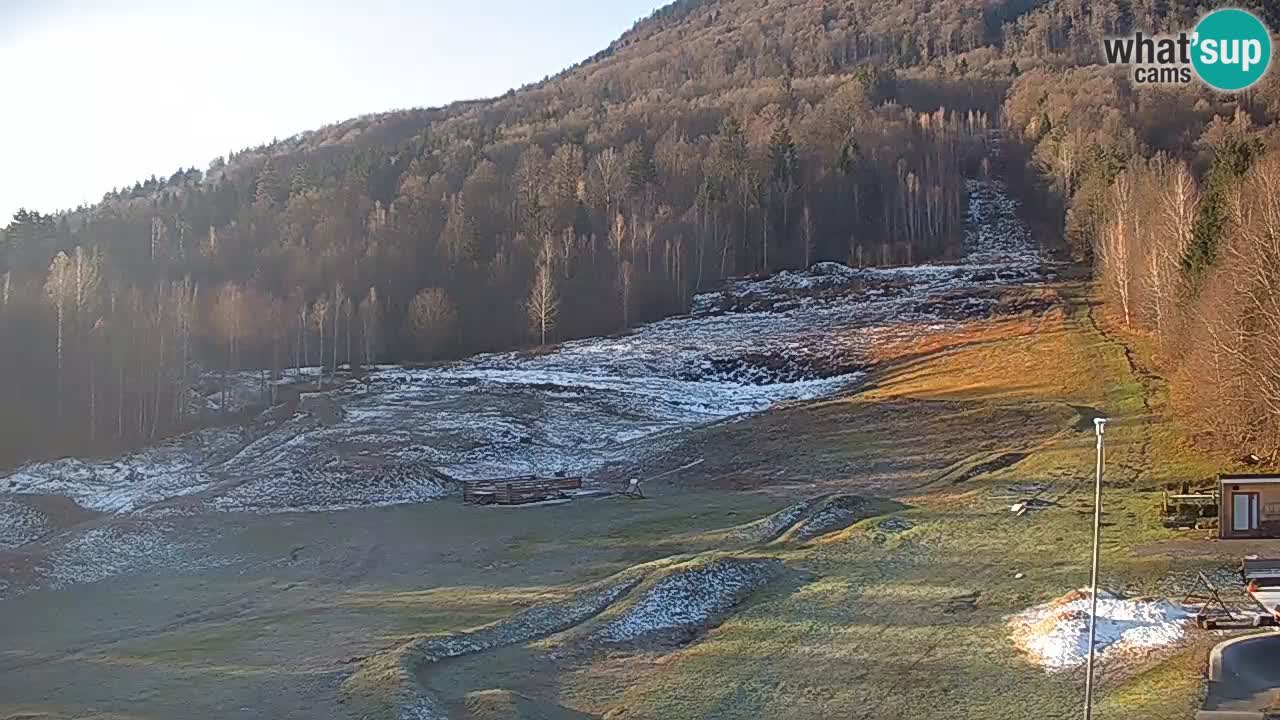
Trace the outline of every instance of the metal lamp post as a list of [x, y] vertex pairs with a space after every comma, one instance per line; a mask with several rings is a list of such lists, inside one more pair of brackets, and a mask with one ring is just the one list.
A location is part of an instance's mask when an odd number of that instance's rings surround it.
[[1100, 543], [1102, 512], [1102, 484], [1105, 455], [1104, 433], [1107, 419], [1095, 419], [1097, 446], [1095, 500], [1091, 584], [1091, 603], [1085, 700], [1085, 720], [1093, 720], [1093, 692], [1098, 594], [1100, 554]]

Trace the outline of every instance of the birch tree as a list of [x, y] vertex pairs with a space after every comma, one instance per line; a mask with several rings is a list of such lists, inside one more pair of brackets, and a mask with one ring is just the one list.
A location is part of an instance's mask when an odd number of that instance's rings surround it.
[[313, 302], [310, 312], [310, 317], [318, 331], [319, 355], [319, 386], [323, 390], [325, 378], [325, 330], [331, 309], [328, 298], [322, 296]]
[[532, 330], [539, 335], [541, 344], [546, 345], [548, 333], [554, 328], [559, 309], [559, 301], [554, 273], [548, 252], [543, 252], [538, 262], [533, 283], [527, 305], [527, 312]]
[[440, 288], [428, 288], [417, 293], [410, 304], [407, 318], [409, 335], [417, 345], [421, 354], [425, 357], [430, 357], [440, 354], [453, 332], [457, 319], [457, 309], [445, 291]]
[[1151, 241], [1148, 253], [1148, 294], [1154, 313], [1156, 329], [1163, 339], [1177, 294], [1181, 276], [1181, 264], [1193, 241], [1195, 225], [1199, 210], [1199, 194], [1190, 171], [1185, 163], [1178, 162], [1157, 180], [1163, 185], [1160, 201], [1161, 216], [1157, 231]]
[[343, 313], [343, 309], [345, 302], [345, 294], [343, 286], [341, 282], [335, 283], [332, 309], [333, 321], [333, 331], [332, 372], [336, 376], [339, 365], [338, 361], [339, 335], [339, 320]]
[[52, 259], [45, 287], [45, 294], [54, 307], [56, 318], [57, 399], [57, 418], [61, 424], [64, 414], [65, 351], [64, 353], [66, 316], [68, 307], [74, 300], [74, 272], [70, 258], [64, 252], [60, 252]]
[[1109, 220], [1103, 229], [1099, 256], [1102, 260], [1104, 275], [1108, 285], [1120, 301], [1125, 327], [1132, 327], [1132, 307], [1131, 302], [1132, 280], [1132, 253], [1134, 237], [1133, 228], [1133, 178], [1130, 170], [1126, 170], [1117, 177], [1111, 189]]
[[374, 365], [377, 351], [379, 315], [379, 301], [376, 286], [371, 286], [365, 298], [360, 304], [360, 314], [362, 326], [362, 336], [364, 348], [364, 361], [366, 366]]

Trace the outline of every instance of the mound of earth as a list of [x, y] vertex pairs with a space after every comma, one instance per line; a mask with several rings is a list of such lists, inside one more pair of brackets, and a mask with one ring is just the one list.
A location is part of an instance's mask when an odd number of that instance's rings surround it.
[[812, 499], [793, 504], [766, 517], [743, 526], [735, 530], [733, 534], [738, 539], [753, 542], [768, 542], [778, 538], [798, 522], [820, 499]]
[[428, 501], [456, 493], [459, 485], [427, 463], [413, 462], [396, 462], [362, 463], [335, 457], [317, 467], [297, 468], [286, 471], [279, 477], [258, 477], [238, 486], [211, 502], [218, 510], [262, 512], [300, 512], [331, 511], [354, 508]]
[[599, 643], [616, 644], [658, 640], [680, 643], [690, 640], [704, 630], [717, 625], [729, 611], [738, 605], [752, 593], [781, 574], [785, 567], [782, 561], [772, 558], [751, 559], [724, 558], [705, 562], [698, 562], [675, 566], [651, 585], [635, 603], [591, 635], [591, 639]]
[[531, 607], [507, 620], [471, 632], [420, 641], [411, 651], [417, 662], [427, 663], [526, 642], [567, 630], [602, 612], [639, 583], [643, 576], [638, 574], [632, 577], [579, 592], [569, 600]]
[[471, 693], [465, 698], [463, 720], [590, 720], [593, 716], [578, 712], [553, 703], [536, 700], [513, 692], [502, 690], [490, 690]]
[[695, 297], [692, 310], [695, 316], [728, 313], [772, 312], [790, 310], [800, 306], [805, 299], [839, 294], [862, 289], [866, 276], [860, 271], [836, 262], [821, 262], [806, 270], [785, 270], [771, 276], [749, 276], [728, 281], [722, 290], [703, 294]]
[[[1192, 621], [1192, 614], [1174, 604], [1160, 599], [1127, 599], [1115, 593], [1103, 591], [1098, 596], [1096, 645], [1103, 661], [1112, 661], [1126, 657], [1144, 656], [1165, 648], [1175, 647], [1182, 642]], [[1013, 643], [1029, 660], [1050, 672], [1066, 670], [1082, 666], [1087, 662], [1090, 610], [1090, 592], [1085, 588], [1013, 616], [1009, 620]]]
[[[635, 573], [600, 583], [585, 589], [564, 601], [546, 603], [529, 608], [508, 619], [473, 631], [420, 639], [366, 660], [358, 671], [343, 683], [343, 692], [346, 700], [361, 708], [360, 717], [394, 717], [400, 720], [444, 720], [448, 715], [443, 703], [426, 691], [418, 678], [420, 673], [429, 672], [433, 663], [535, 640], [573, 628], [599, 614], [638, 585], [645, 576], [641, 573]], [[387, 702], [394, 706], [389, 716], [386, 711]]]
[[821, 502], [809, 515], [787, 531], [783, 539], [795, 539], [805, 541], [844, 529], [858, 521], [884, 514], [882, 501], [856, 495], [837, 495]]
[[879, 499], [853, 495], [837, 495], [819, 502], [808, 515], [797, 523], [782, 536], [782, 540], [791, 540], [806, 541], [844, 529], [862, 520], [884, 514], [893, 510], [902, 509], [900, 505]]
[[1014, 452], [1000, 454], [963, 469], [951, 478], [950, 482], [955, 485], [959, 485], [968, 482], [984, 475], [1008, 468], [1021, 462], [1028, 457], [1028, 453]]
[[710, 381], [752, 386], [764, 386], [782, 383], [794, 383], [848, 376], [864, 371], [867, 365], [859, 356], [829, 351], [825, 348], [794, 347], [775, 352], [746, 352], [733, 356], [709, 357], [698, 370], [684, 373], [682, 378], [694, 381]]
[[37, 569], [38, 574], [46, 578], [48, 587], [58, 588], [81, 583], [90, 583], [117, 576], [153, 572], [160, 568], [180, 569], [191, 572], [227, 564], [231, 558], [220, 558], [207, 554], [207, 544], [202, 540], [181, 535], [167, 524], [144, 521], [127, 521], [92, 528], [68, 540]]
[[17, 596], [39, 588], [61, 589], [76, 585], [93, 583], [120, 576], [141, 575], [163, 571], [168, 572], [194, 573], [227, 565], [237, 560], [233, 557], [223, 557], [210, 552], [211, 543], [208, 537], [183, 533], [167, 524], [146, 519], [117, 519], [68, 531], [55, 531], [50, 540], [31, 543], [3, 558], [0, 571], [0, 599]]
[[198, 493], [208, 488], [213, 481], [207, 469], [211, 463], [231, 454], [243, 443], [242, 432], [236, 428], [216, 428], [190, 433], [170, 440], [156, 446], [111, 459], [87, 460], [68, 458], [25, 466], [6, 478], [0, 478], [0, 492], [27, 495], [54, 495], [70, 498], [83, 508], [94, 511], [117, 514], [134, 512], [159, 501]]
[[902, 504], [880, 498], [842, 494], [831, 496], [821, 496], [796, 503], [762, 519], [736, 529], [733, 534], [735, 538], [751, 542], [765, 543], [777, 540], [807, 541], [848, 527], [863, 520], [904, 509]]

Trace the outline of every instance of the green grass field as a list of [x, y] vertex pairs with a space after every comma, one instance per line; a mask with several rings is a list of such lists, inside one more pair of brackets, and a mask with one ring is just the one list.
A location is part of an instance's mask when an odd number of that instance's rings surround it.
[[[783, 559], [793, 575], [758, 592], [721, 624], [687, 647], [642, 647], [550, 661], [572, 633], [523, 645], [435, 664], [418, 672], [420, 683], [462, 717], [511, 694], [542, 703], [517, 713], [521, 717], [683, 718], [1071, 718], [1080, 715], [1083, 672], [1047, 673], [1020, 656], [1009, 639], [1008, 616], [1088, 584], [1096, 415], [1110, 417], [1103, 561], [1105, 586], [1138, 594], [1174, 595], [1198, 569], [1221, 566], [1230, 548], [1170, 556], [1160, 546], [1183, 535], [1159, 526], [1160, 483], [1206, 478], [1221, 468], [1220, 460], [1197, 453], [1181, 440], [1183, 433], [1166, 417], [1160, 380], [1137, 372], [1124, 345], [1094, 324], [1086, 286], [1062, 287], [1064, 311], [959, 335], [956, 344], [887, 364], [861, 392], [700, 431], [688, 443], [685, 455], [706, 457], [706, 463], [679, 483], [728, 489], [734, 495], [841, 492], [893, 497], [908, 508], [892, 514], [914, 525], [904, 532], [883, 532], [879, 516], [810, 543], [782, 542], [731, 551]], [[1199, 701], [1206, 653], [1216, 639], [1195, 632], [1182, 646], [1102, 669], [1098, 718], [1189, 718]], [[1012, 514], [1000, 488], [1039, 483], [1056, 506], [1023, 516]], [[999, 457], [1022, 458], [1012, 465], [982, 473], [986, 462]], [[691, 536], [664, 522], [662, 527], [691, 549]]]
[[[1041, 316], [975, 323], [924, 347], [896, 348], [859, 392], [699, 429], [643, 474], [704, 459], [697, 467], [646, 488], [649, 500], [610, 498], [524, 509], [463, 507], [453, 501], [324, 515], [192, 518], [174, 523], [220, 523], [219, 555], [238, 558], [236, 566], [191, 575], [124, 578], [10, 599], [0, 620], [0, 717], [312, 717], [397, 718], [409, 690], [430, 696], [452, 720], [939, 718], [1006, 720], [1079, 717], [1083, 672], [1046, 673], [1019, 654], [1010, 638], [1007, 616], [1081, 588], [1089, 579], [1094, 453], [1093, 416], [1111, 418], [1103, 554], [1104, 584], [1137, 594], [1179, 595], [1198, 569], [1222, 567], [1238, 550], [1160, 527], [1160, 483], [1207, 478], [1227, 465], [1192, 449], [1169, 414], [1160, 378], [1136, 371], [1129, 348], [1097, 327], [1086, 286], [1064, 286], [1061, 307]], [[724, 559], [780, 559], [786, 570], [691, 641], [612, 646], [592, 644], [591, 634], [635, 604], [639, 595], [673, 572]], [[1207, 651], [1218, 638], [1194, 633], [1182, 647], [1103, 668], [1098, 718], [1189, 718], [1199, 699]], [[585, 591], [640, 574], [644, 580], [614, 605], [572, 627], [436, 662], [417, 662], [414, 649], [452, 634], [504, 627], [526, 610], [571, 602]], [[754, 536], [755, 522], [802, 499], [830, 493], [864, 496], [866, 513], [883, 513], [810, 541]], [[1021, 516], [1010, 513], [1009, 485], [1040, 484], [1053, 507]]]

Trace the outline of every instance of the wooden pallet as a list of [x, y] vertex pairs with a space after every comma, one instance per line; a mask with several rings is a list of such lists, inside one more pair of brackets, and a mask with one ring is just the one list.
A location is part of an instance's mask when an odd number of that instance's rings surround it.
[[567, 497], [569, 492], [582, 489], [582, 478], [540, 478], [536, 476], [520, 476], [520, 477], [464, 482], [464, 502], [469, 504], [488, 505], [492, 504], [507, 505], [520, 505]]

